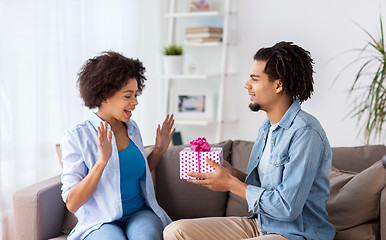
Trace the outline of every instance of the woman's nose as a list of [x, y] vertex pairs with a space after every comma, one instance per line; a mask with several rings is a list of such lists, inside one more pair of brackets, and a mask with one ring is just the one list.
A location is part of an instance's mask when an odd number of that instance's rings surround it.
[[138, 105], [138, 101], [136, 96], [133, 102], [130, 103], [135, 106]]

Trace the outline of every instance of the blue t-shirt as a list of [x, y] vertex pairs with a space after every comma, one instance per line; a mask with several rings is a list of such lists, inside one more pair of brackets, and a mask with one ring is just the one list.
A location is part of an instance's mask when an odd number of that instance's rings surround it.
[[141, 194], [140, 179], [144, 175], [145, 171], [145, 162], [141, 153], [135, 144], [131, 140], [128, 147], [124, 151], [118, 152], [119, 156], [120, 174], [120, 180], [121, 196], [123, 212], [124, 216], [135, 212], [142, 208], [144, 204], [144, 200]]

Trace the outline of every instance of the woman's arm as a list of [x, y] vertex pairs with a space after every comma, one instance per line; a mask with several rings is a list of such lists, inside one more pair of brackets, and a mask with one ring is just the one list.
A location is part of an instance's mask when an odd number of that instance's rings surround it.
[[72, 187], [69, 193], [66, 203], [67, 208], [70, 212], [74, 213], [84, 204], [88, 201], [94, 192], [98, 184], [103, 172], [106, 165], [111, 155], [112, 151], [112, 143], [111, 145], [112, 131], [107, 132], [107, 124], [105, 121], [104, 126], [102, 122], [100, 128], [98, 125], [98, 144], [100, 156], [96, 163], [86, 177]]
[[162, 125], [162, 129], [158, 124], [156, 139], [156, 143], [154, 148], [152, 152], [148, 157], [148, 162], [150, 171], [152, 171], [157, 165], [160, 159], [167, 149], [170, 144], [173, 135], [175, 131], [175, 128], [172, 130], [174, 123], [173, 115], [169, 116], [168, 114]]
[[153, 150], [148, 157], [148, 162], [150, 171], [152, 171], [157, 165], [159, 161], [163, 154], [164, 153], [158, 152], [160, 151], [155, 148]]
[[67, 200], [66, 204], [67, 208], [70, 212], [74, 213], [84, 204], [88, 201], [94, 192], [98, 184], [102, 174], [105, 167], [99, 159], [91, 170], [83, 180], [73, 186], [70, 191]]

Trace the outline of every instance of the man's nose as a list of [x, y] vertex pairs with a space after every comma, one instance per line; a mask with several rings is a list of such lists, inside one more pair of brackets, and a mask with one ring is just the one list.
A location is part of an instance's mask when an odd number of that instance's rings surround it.
[[246, 83], [245, 81], [244, 88], [246, 89], [250, 89], [251, 87], [249, 83], [249, 78]]

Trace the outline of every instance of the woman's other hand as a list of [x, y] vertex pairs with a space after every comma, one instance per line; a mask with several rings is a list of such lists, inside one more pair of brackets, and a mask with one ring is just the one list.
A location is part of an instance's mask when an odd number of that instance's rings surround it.
[[175, 131], [175, 127], [173, 130], [174, 122], [174, 118], [173, 114], [171, 115], [167, 115], [162, 125], [162, 127], [158, 124], [157, 132], [155, 148], [154, 150], [161, 154], [165, 153], [169, 146]]
[[100, 122], [100, 126], [98, 126], [98, 146], [100, 155], [99, 160], [105, 165], [106, 165], [111, 156], [112, 152], [112, 145], [111, 141], [112, 137], [112, 133], [111, 130], [107, 131], [107, 124], [106, 120], [103, 124], [103, 122]]

